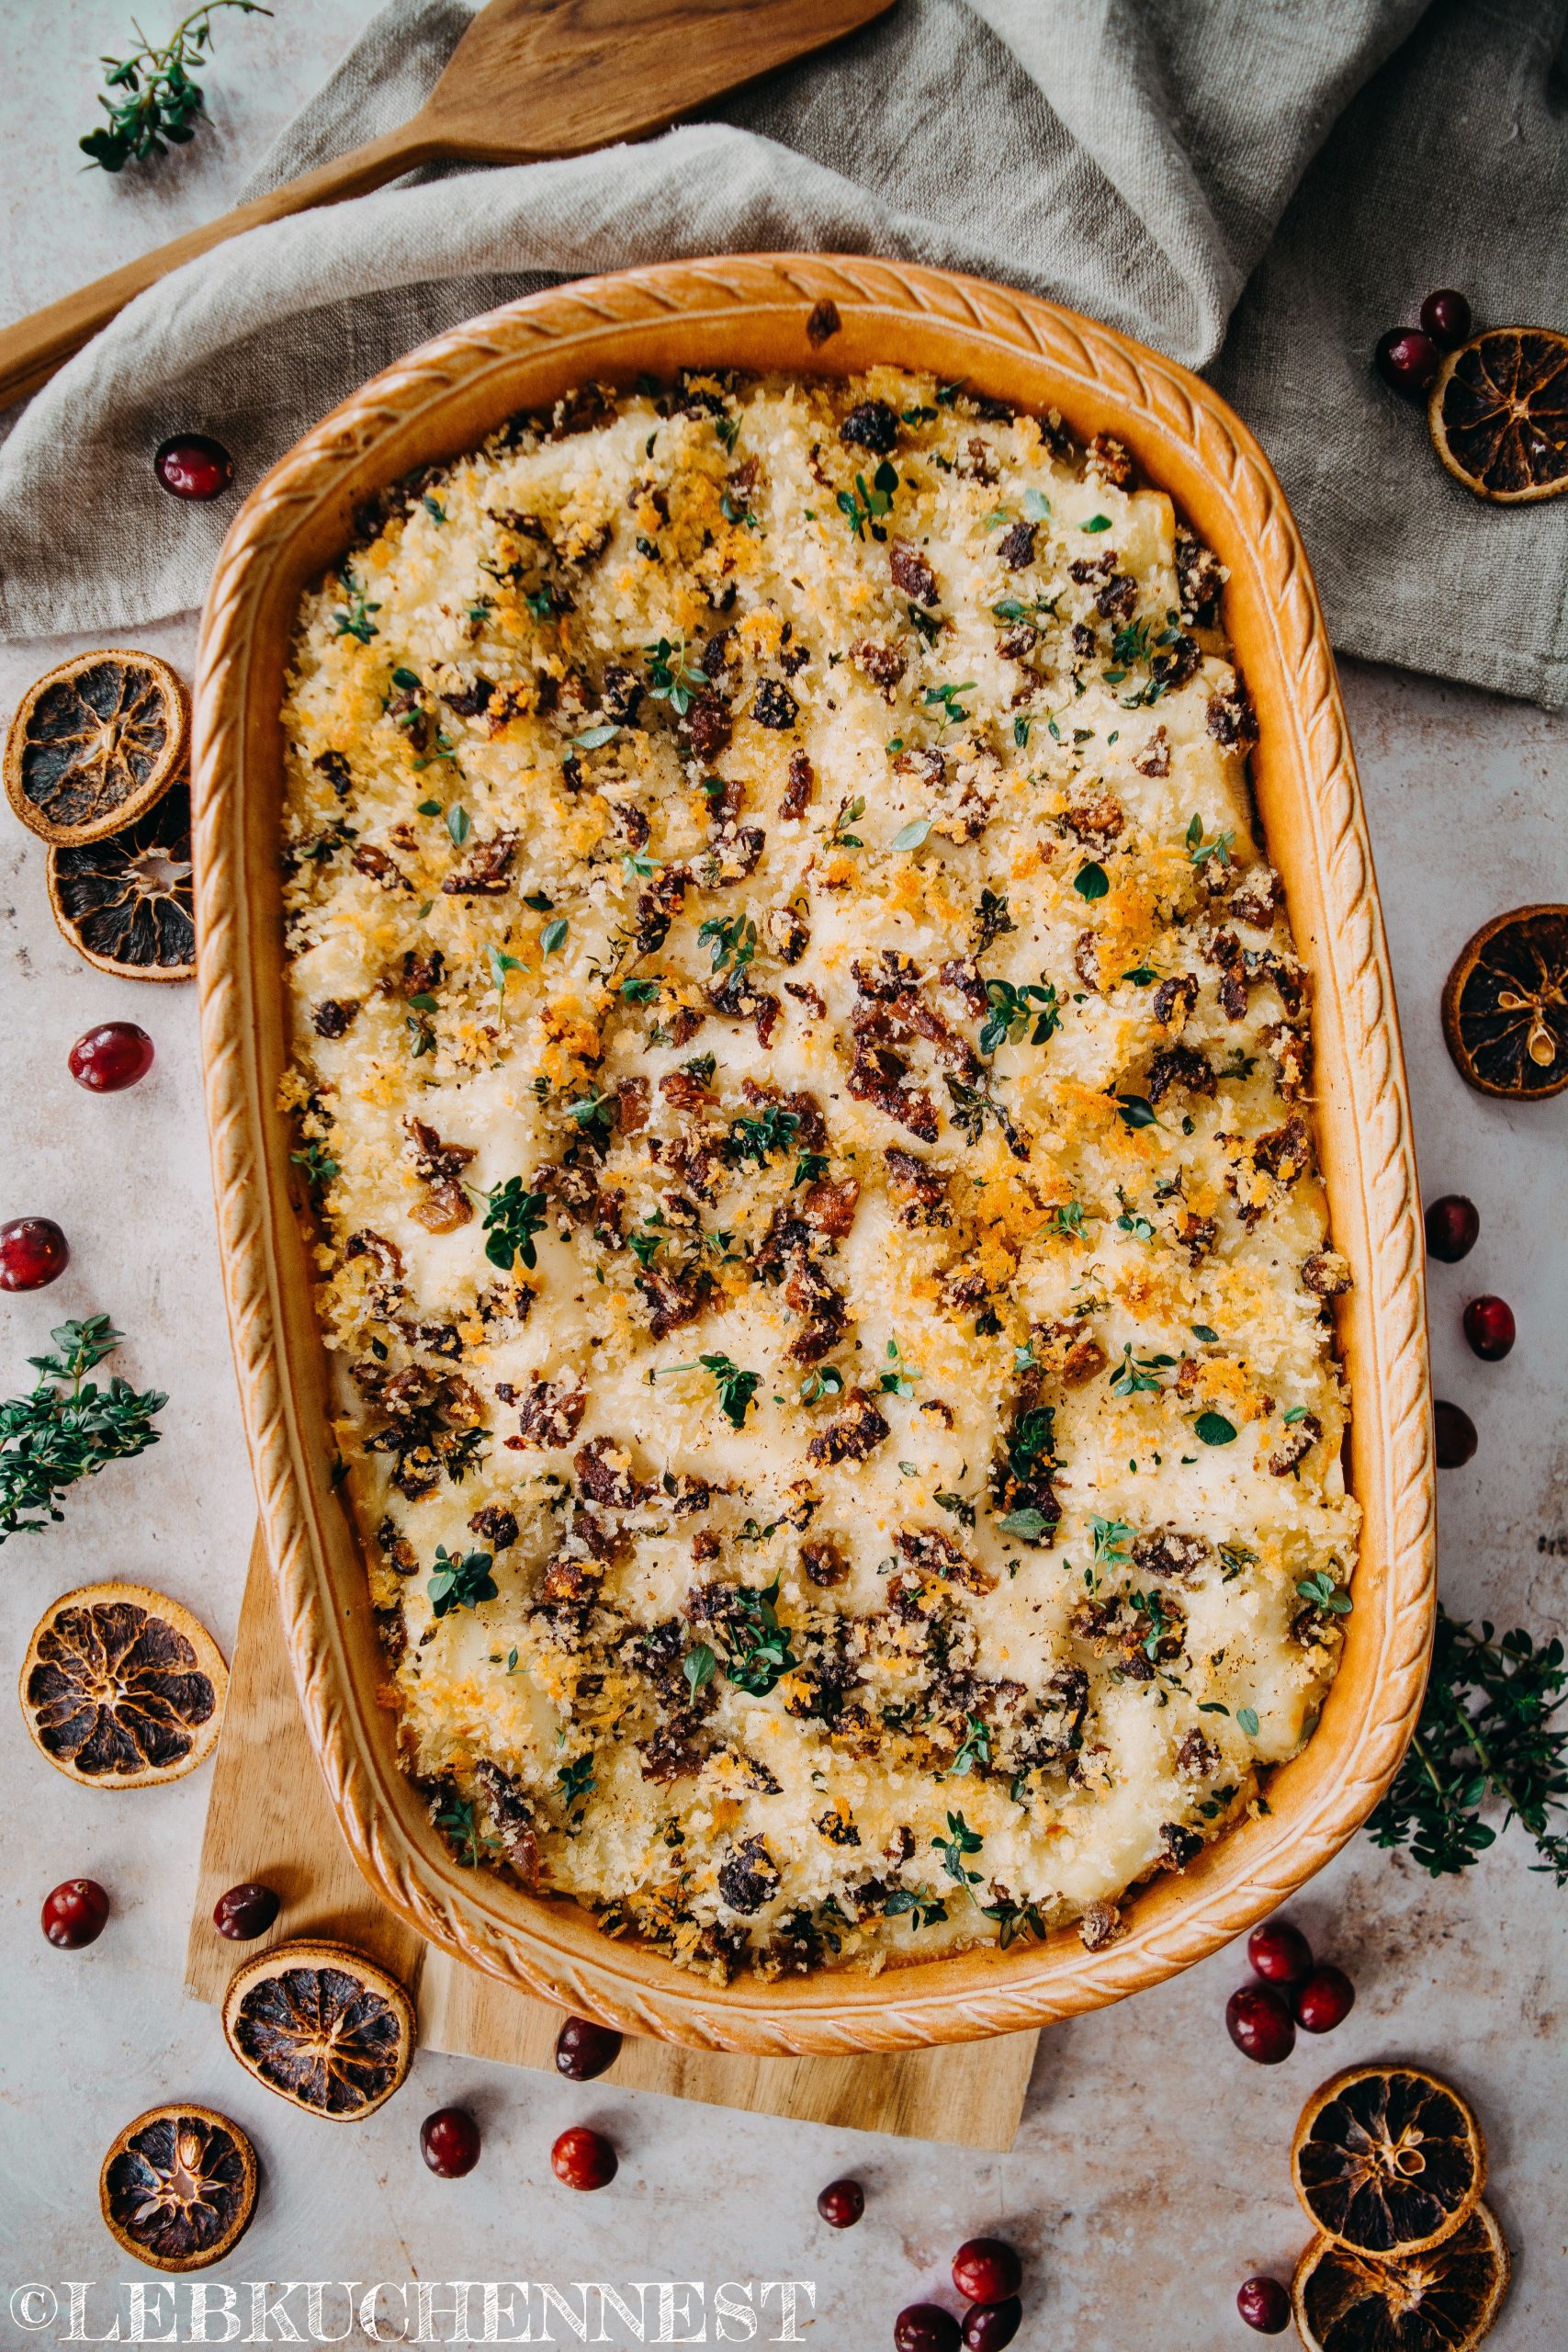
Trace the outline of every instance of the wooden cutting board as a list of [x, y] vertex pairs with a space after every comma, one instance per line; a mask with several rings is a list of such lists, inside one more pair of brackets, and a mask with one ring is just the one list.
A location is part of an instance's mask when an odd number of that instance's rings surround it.
[[[215, 1762], [186, 1971], [186, 1984], [198, 1997], [217, 2003], [239, 1961], [265, 1943], [239, 1948], [217, 1935], [210, 1915], [219, 1894], [242, 1880], [261, 1880], [283, 1896], [283, 1913], [268, 1942], [309, 1933], [338, 1937], [376, 1957], [415, 1993], [423, 2043], [446, 2052], [549, 2071], [561, 2013], [433, 1949], [375, 1897], [344, 1845], [306, 1738], [276, 1620], [270, 1576], [259, 1532], [253, 1551], [231, 1668], [226, 1719]], [[1031, 2075], [1038, 2035], [1032, 2031], [963, 2045], [886, 2056], [773, 2059], [687, 2050], [660, 2041], [629, 2038], [607, 2081], [635, 2088], [820, 2123], [1004, 2151], [1012, 2145]]]

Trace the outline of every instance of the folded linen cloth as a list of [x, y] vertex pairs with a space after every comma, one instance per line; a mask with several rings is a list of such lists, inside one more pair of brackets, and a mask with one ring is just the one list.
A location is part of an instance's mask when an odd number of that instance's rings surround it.
[[[661, 258], [788, 247], [882, 254], [962, 268], [1067, 301], [1206, 371], [1261, 436], [1293, 501], [1341, 649], [1557, 705], [1568, 702], [1568, 501], [1505, 510], [1480, 503], [1438, 467], [1420, 414], [1376, 381], [1368, 356], [1385, 325], [1410, 322], [1430, 286], [1460, 285], [1483, 322], [1568, 323], [1568, 110], [1562, 79], [1565, 0], [903, 0], [881, 23], [656, 140], [556, 164], [423, 172], [367, 197], [254, 231], [195, 261], [140, 298], [35, 398], [0, 453], [0, 635], [116, 630], [198, 604], [231, 508], [175, 507], [153, 485], [149, 451], [176, 429], [212, 431], [235, 452], [243, 488], [372, 371], [464, 317], [554, 280]], [[462, 0], [391, 0], [276, 146], [246, 193], [259, 192], [391, 127], [418, 107], [468, 21]]]

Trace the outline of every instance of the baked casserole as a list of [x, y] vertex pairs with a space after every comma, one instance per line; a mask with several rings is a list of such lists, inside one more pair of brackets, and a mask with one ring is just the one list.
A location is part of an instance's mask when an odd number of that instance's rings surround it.
[[1252, 710], [1221, 626], [1222, 568], [1116, 445], [901, 369], [840, 382], [696, 374], [622, 391], [592, 383], [379, 501], [345, 559], [301, 604], [287, 699], [286, 909], [296, 1057], [283, 1096], [316, 1215], [320, 1317], [338, 1374], [333, 1442], [363, 1540], [402, 1756], [458, 1859], [590, 1905], [603, 1923], [716, 1978], [913, 1958], [1078, 1922], [1091, 1950], [1120, 1933], [1119, 1898], [1264, 1803], [1259, 1778], [1308, 1739], [1337, 1660], [1359, 1525], [1340, 1469], [1347, 1415], [1330, 1302], [1348, 1286], [1314, 1163], [1309, 990], [1247, 786]]

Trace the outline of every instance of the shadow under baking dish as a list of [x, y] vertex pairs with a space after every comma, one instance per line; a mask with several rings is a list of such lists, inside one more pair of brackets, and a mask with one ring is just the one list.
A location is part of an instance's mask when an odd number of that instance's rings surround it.
[[[284, 1631], [309, 1734], [348, 1845], [375, 1891], [427, 1939], [513, 1984], [631, 2031], [757, 2053], [886, 2051], [1008, 2032], [1104, 2004], [1164, 1979], [1250, 1927], [1325, 1862], [1363, 1820], [1395, 1771], [1421, 1701], [1434, 1607], [1433, 1482], [1417, 1185], [1394, 1001], [1360, 796], [1325, 625], [1295, 525], [1267, 460], [1243, 424], [1201, 380], [1148, 349], [1072, 312], [976, 279], [874, 259], [782, 254], [678, 263], [620, 273], [533, 296], [462, 326], [379, 375], [309, 434], [251, 492], [225, 540], [204, 615], [194, 721], [197, 899], [202, 1032], [221, 1252], [240, 1388]], [[1092, 1954], [1071, 1928], [1043, 1940], [890, 1967], [714, 1987], [633, 1940], [610, 1939], [575, 1902], [534, 1895], [455, 1861], [396, 1760], [394, 1721], [374, 1699], [383, 1672], [354, 1525], [332, 1485], [327, 1388], [306, 1238], [289, 1204], [288, 1136], [274, 1106], [287, 1056], [277, 842], [284, 772], [280, 702], [299, 595], [349, 543], [356, 506], [418, 466], [462, 454], [516, 410], [546, 405], [585, 377], [622, 382], [689, 366], [845, 376], [883, 361], [936, 373], [1027, 409], [1056, 409], [1077, 436], [1113, 432], [1228, 567], [1224, 623], [1259, 715], [1254, 794], [1314, 992], [1317, 1143], [1336, 1242], [1355, 1273], [1337, 1321], [1353, 1414], [1346, 1476], [1363, 1511], [1362, 1547], [1339, 1670], [1311, 1742], [1269, 1781], [1269, 1807], [1127, 1899], [1125, 1937]]]

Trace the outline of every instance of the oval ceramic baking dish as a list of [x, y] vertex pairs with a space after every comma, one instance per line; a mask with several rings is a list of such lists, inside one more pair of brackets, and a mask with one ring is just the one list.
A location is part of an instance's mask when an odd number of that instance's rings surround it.
[[[640, 2033], [761, 2053], [895, 2050], [1019, 2030], [1113, 2000], [1167, 1977], [1247, 1928], [1325, 1863], [1362, 1821], [1396, 1770], [1421, 1698], [1434, 1606], [1432, 1464], [1416, 1179], [1396, 1013], [1363, 809], [1324, 622], [1294, 522], [1263, 454], [1239, 420], [1196, 377], [1120, 334], [1041, 300], [930, 269], [857, 259], [781, 255], [679, 263], [592, 279], [529, 298], [462, 326], [378, 377], [307, 435], [245, 501], [221, 551], [204, 618], [196, 706], [195, 781], [199, 981], [219, 1224], [237, 1370], [281, 1618], [310, 1736], [350, 1847], [373, 1888], [426, 1938], [513, 1985]], [[1258, 712], [1256, 797], [1315, 995], [1318, 1146], [1337, 1245], [1352, 1264], [1356, 1286], [1340, 1306], [1340, 1345], [1355, 1408], [1348, 1476], [1365, 1519], [1342, 1663], [1315, 1735], [1269, 1783], [1269, 1808], [1128, 1899], [1126, 1936], [1092, 1954], [1070, 1928], [1040, 1943], [976, 1951], [874, 1974], [849, 1970], [717, 1988], [599, 1928], [589, 1912], [458, 1867], [395, 1758], [395, 1719], [376, 1703], [382, 1670], [354, 1531], [333, 1487], [324, 1360], [312, 1304], [308, 1244], [289, 1204], [288, 1129], [274, 1106], [287, 1057], [277, 848], [283, 761], [280, 702], [299, 594], [350, 540], [355, 508], [413, 468], [468, 450], [513, 411], [547, 403], [587, 377], [624, 382], [688, 366], [848, 374], [882, 360], [904, 364], [1119, 437], [1229, 567], [1225, 623]]]

